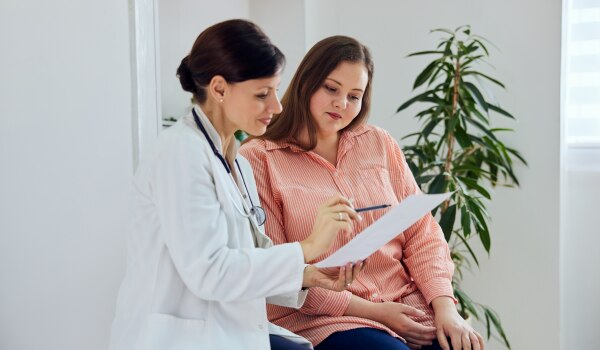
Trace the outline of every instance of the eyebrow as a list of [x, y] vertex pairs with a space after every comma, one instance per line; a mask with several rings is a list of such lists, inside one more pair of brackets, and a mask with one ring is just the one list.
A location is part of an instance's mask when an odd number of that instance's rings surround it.
[[[330, 80], [336, 83], [341, 86], [343, 86], [343, 84], [342, 84], [338, 81], [334, 79], [328, 77], [327, 79], [326, 77], [326, 80]], [[356, 91], [364, 92], [363, 90], [358, 88], [355, 88], [351, 90]]]

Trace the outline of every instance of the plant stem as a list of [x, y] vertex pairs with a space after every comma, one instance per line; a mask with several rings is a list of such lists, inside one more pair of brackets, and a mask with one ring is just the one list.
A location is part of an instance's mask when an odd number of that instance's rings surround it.
[[[458, 118], [457, 114], [457, 107], [459, 94], [460, 70], [460, 60], [458, 57], [456, 60], [456, 65], [454, 77], [454, 81], [452, 101], [452, 111], [451, 118]], [[449, 131], [447, 138], [447, 154], [444, 169], [447, 174], [449, 174], [445, 176], [450, 177], [449, 173], [450, 174], [453, 157], [453, 150], [455, 139], [453, 131]], [[450, 204], [450, 198], [443, 203], [441, 211], [442, 215], [446, 211]], [[447, 122], [451, 125], [451, 119]]]

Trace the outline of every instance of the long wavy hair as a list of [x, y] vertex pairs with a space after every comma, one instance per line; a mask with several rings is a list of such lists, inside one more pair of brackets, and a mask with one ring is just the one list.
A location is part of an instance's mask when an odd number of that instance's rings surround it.
[[[368, 117], [371, 101], [371, 85], [374, 68], [370, 52], [367, 48], [355, 39], [345, 36], [331, 36], [320, 41], [312, 47], [303, 59], [281, 101], [283, 109], [281, 113], [274, 116], [272, 123], [268, 127], [266, 133], [255, 138], [275, 141], [288, 140], [307, 150], [315, 149], [317, 142], [317, 126], [310, 112], [310, 101], [312, 96], [321, 86], [330, 73], [338, 67], [342, 62], [357, 63], [364, 63], [368, 73], [368, 82], [362, 98], [362, 107], [356, 118], [344, 130], [351, 129], [365, 122]], [[305, 128], [308, 132], [308, 143], [303, 143], [298, 138]]]

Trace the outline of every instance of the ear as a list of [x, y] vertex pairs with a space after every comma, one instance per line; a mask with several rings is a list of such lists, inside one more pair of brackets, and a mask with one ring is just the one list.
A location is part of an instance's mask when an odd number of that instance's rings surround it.
[[217, 102], [222, 102], [225, 96], [227, 88], [228, 88], [228, 84], [224, 77], [219, 75], [215, 75], [211, 80], [207, 88], [207, 95], [213, 99]]

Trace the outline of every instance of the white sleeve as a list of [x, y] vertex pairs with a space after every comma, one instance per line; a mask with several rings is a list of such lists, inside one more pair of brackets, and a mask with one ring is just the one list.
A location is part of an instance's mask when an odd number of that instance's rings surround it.
[[152, 176], [153, 195], [161, 227], [161, 233], [176, 268], [182, 279], [191, 292], [202, 299], [223, 301], [246, 300], [294, 292], [300, 290], [303, 276], [304, 263], [302, 250], [299, 243], [284, 244], [266, 249], [257, 248], [235, 249], [228, 247], [229, 226], [224, 212], [217, 197], [215, 185], [208, 155], [203, 144], [196, 139], [196, 135], [183, 135], [179, 134], [166, 142], [161, 149]]

